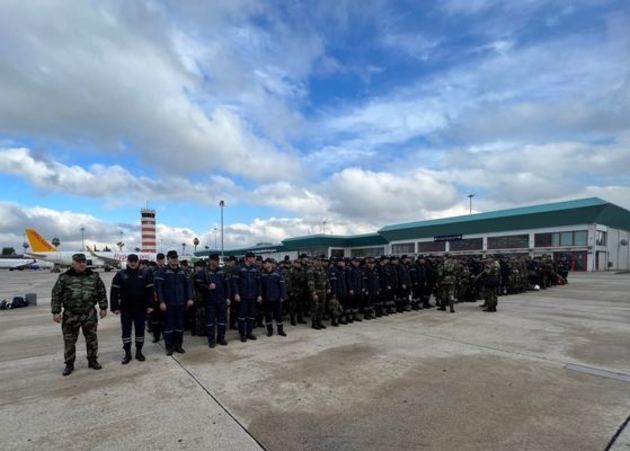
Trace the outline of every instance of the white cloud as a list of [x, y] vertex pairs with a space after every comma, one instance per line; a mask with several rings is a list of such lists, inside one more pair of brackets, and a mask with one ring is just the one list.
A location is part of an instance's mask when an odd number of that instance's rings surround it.
[[25, 148], [0, 149], [0, 173], [20, 176], [45, 193], [62, 193], [71, 195], [106, 199], [111, 205], [118, 204], [141, 203], [149, 199], [153, 201], [169, 200], [174, 201], [194, 201], [206, 204], [215, 204], [220, 199], [233, 199], [240, 195], [241, 191], [229, 178], [218, 176], [209, 176], [204, 182], [194, 183], [183, 177], [171, 176], [166, 179], [159, 179], [136, 175], [119, 165], [107, 166], [96, 164], [86, 168], [76, 165], [69, 166], [37, 155]]
[[[208, 103], [201, 96], [202, 77], [194, 68], [195, 59], [201, 51], [182, 39], [172, 39], [177, 35], [174, 25], [158, 10], [140, 3], [102, 3], [55, 1], [34, 4], [14, 1], [0, 3], [0, 49], [4, 57], [0, 60], [0, 132], [32, 136], [81, 148], [121, 152], [121, 147], [137, 152], [143, 162], [170, 172], [199, 172], [215, 167], [254, 179], [268, 179], [280, 170], [290, 174], [299, 174], [299, 160], [288, 149], [279, 150], [269, 139], [257, 135], [244, 110], [222, 99], [218, 90]], [[213, 67], [217, 79], [224, 67], [230, 76], [230, 63], [237, 69], [242, 67], [223, 48], [218, 56], [225, 64]], [[251, 76], [236, 81], [236, 88], [252, 82]], [[274, 97], [281, 102], [283, 93]]]

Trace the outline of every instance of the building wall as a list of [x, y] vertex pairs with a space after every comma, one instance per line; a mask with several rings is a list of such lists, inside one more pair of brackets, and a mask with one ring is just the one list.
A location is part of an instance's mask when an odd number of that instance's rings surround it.
[[630, 243], [630, 232], [625, 230], [616, 229], [608, 227], [606, 228], [607, 236], [607, 241], [606, 250], [609, 264], [607, 269], [614, 270], [626, 270], [630, 269], [630, 244], [620, 245], [623, 239], [626, 243]]

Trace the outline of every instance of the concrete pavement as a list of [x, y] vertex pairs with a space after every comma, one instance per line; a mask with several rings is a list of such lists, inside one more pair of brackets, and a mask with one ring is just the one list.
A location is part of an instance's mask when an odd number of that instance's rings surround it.
[[[65, 379], [60, 373], [63, 366], [61, 329], [51, 321], [47, 303], [56, 275], [42, 272], [4, 273], [0, 273], [0, 297], [32, 290], [39, 293], [40, 307], [0, 313], [0, 403], [3, 421], [0, 425], [3, 449], [213, 449], [328, 450], [451, 449], [466, 450], [591, 450], [604, 449], [630, 413], [630, 275], [598, 274], [572, 274], [569, 285], [540, 292], [500, 297], [498, 314], [485, 314], [474, 304], [456, 304], [457, 314], [434, 311], [411, 312], [319, 332], [303, 327], [288, 327], [286, 338], [276, 336], [242, 344], [231, 334], [229, 347], [209, 350], [201, 338], [185, 336], [186, 354], [167, 358], [160, 345], [146, 344], [147, 362], [122, 366], [118, 318], [109, 316], [99, 324], [100, 359], [104, 369], [97, 372], [87, 368], [83, 339], [79, 339], [77, 371]], [[630, 430], [620, 432], [613, 449], [630, 449]], [[102, 274], [108, 286], [112, 274]]]

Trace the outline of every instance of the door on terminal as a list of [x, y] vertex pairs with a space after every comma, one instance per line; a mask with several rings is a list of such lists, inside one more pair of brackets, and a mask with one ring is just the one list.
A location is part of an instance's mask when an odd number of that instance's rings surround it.
[[573, 252], [554, 252], [554, 260], [559, 261], [565, 255], [569, 263], [570, 267], [570, 271], [587, 271], [587, 251], [575, 251]]

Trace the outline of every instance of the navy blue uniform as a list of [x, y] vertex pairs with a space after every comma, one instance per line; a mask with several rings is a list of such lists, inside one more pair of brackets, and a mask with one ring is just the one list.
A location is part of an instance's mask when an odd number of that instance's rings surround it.
[[265, 322], [269, 336], [273, 329], [273, 321], [276, 322], [277, 329], [279, 334], [283, 332], [283, 325], [282, 302], [286, 297], [286, 284], [284, 278], [280, 272], [276, 270], [268, 271], [264, 270], [261, 274], [261, 285], [262, 299], [265, 315]]
[[363, 308], [363, 298], [365, 290], [365, 275], [360, 267], [352, 265], [346, 272], [348, 289], [348, 313], [352, 314], [354, 320], [360, 320], [357, 316], [359, 309]]
[[397, 292], [397, 308], [399, 312], [410, 309], [409, 304], [409, 296], [411, 289], [411, 278], [409, 265], [403, 262], [401, 262], [396, 266], [398, 283]]
[[157, 272], [154, 279], [155, 287], [159, 303], [166, 303], [166, 311], [164, 317], [164, 330], [163, 334], [167, 350], [182, 348], [184, 328], [187, 301], [193, 299], [193, 295], [192, 284], [185, 271], [179, 266], [174, 269], [169, 266]]
[[[380, 290], [379, 270], [375, 265], [371, 270], [367, 264], [364, 270], [365, 294], [365, 315], [367, 319], [373, 317], [376, 304], [379, 302]], [[381, 316], [379, 311], [378, 316]]]
[[129, 353], [131, 346], [131, 342], [132, 324], [135, 331], [135, 344], [137, 350], [141, 350], [144, 342], [144, 332], [146, 321], [146, 313], [147, 309], [152, 307], [154, 290], [151, 278], [147, 271], [136, 269], [127, 268], [118, 272], [113, 278], [110, 293], [110, 311], [120, 311], [121, 317], [122, 340], [125, 351]]
[[217, 340], [222, 343], [225, 339], [227, 324], [227, 308], [231, 293], [231, 280], [230, 276], [223, 268], [217, 267], [216, 270], [200, 271], [194, 274], [193, 277], [195, 288], [203, 295], [206, 315], [206, 332], [209, 345], [213, 346]]
[[348, 292], [347, 283], [347, 279], [345, 267], [343, 268], [336, 266], [331, 266], [329, 270], [329, 278], [331, 289], [331, 296], [336, 298], [344, 312], [344, 314], [347, 310], [347, 298]]
[[381, 264], [378, 266], [379, 272], [379, 277], [381, 289], [381, 295], [379, 301], [377, 304], [377, 310], [382, 308], [382, 312], [393, 313], [393, 309], [395, 305], [394, 297], [396, 292], [394, 291], [395, 281], [394, 268], [389, 264]]
[[242, 338], [248, 335], [252, 334], [256, 317], [256, 304], [257, 300], [261, 295], [261, 283], [260, 272], [255, 265], [250, 265], [244, 264], [237, 268], [233, 276], [232, 281], [233, 293], [240, 296], [237, 314], [239, 334]]

